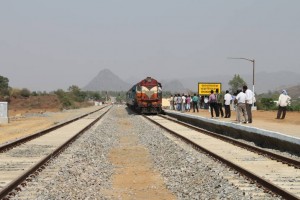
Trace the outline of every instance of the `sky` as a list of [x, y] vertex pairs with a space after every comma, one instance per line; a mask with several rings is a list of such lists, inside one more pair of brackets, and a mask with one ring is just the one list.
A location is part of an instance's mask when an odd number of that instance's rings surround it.
[[234, 60], [227, 57], [242, 57], [255, 60], [255, 73], [266, 72], [291, 71], [300, 74], [300, 0], [294, 0], [156, 0], [105, 0], [53, 0], [49, 1], [31, 0], [0, 0], [0, 75], [8, 78], [10, 87], [27, 88], [33, 91], [51, 91], [59, 89], [66, 89], [73, 84], [83, 88], [103, 69], [109, 69], [125, 81], [133, 77], [140, 79], [150, 76], [160, 79], [174, 79], [215, 75], [217, 80], [218, 75], [252, 74], [252, 63], [246, 60]]

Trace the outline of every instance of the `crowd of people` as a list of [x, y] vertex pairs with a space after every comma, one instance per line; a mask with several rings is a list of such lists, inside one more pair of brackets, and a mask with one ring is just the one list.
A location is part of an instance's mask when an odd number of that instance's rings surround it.
[[[252, 106], [256, 101], [254, 93], [245, 85], [242, 89], [238, 90], [235, 94], [230, 94], [228, 90], [226, 90], [225, 95], [220, 93], [218, 89], [212, 90], [209, 96], [202, 96], [195, 94], [192, 95], [180, 94], [171, 95], [170, 100], [170, 109], [179, 111], [184, 112], [192, 112], [199, 112], [199, 109], [209, 109], [211, 116], [211, 118], [218, 119], [220, 116], [226, 118], [231, 118], [231, 110], [236, 110], [236, 121], [239, 123], [253, 123], [252, 114]], [[286, 107], [291, 98], [287, 94], [286, 90], [283, 91], [279, 98], [278, 103], [278, 111], [276, 119], [284, 119], [286, 114]], [[224, 111], [222, 110], [224, 106]]]
[[199, 112], [199, 110], [201, 106], [201, 100], [200, 95], [195, 95], [197, 94], [192, 95], [180, 94], [176, 94], [173, 96], [172, 94], [169, 101], [170, 101], [170, 109], [184, 112], [190, 112], [192, 107], [193, 111], [194, 112]]

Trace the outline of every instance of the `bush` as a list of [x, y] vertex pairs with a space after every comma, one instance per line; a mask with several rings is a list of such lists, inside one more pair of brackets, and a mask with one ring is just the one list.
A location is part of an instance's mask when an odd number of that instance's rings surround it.
[[77, 106], [75, 106], [75, 102], [73, 98], [72, 97], [69, 92], [66, 92], [61, 89], [58, 90], [54, 92], [58, 97], [62, 106], [62, 109], [68, 109], [77, 108]]
[[38, 96], [38, 93], [35, 91], [34, 91], [30, 94], [33, 96]]
[[63, 109], [69, 109], [73, 108], [74, 103], [66, 96], [62, 96], [60, 99], [60, 101], [63, 107]]
[[287, 110], [290, 111], [300, 111], [300, 104], [299, 103], [295, 104], [292, 103], [292, 105], [287, 107]]
[[277, 108], [276, 104], [275, 104], [273, 99], [271, 98], [261, 98], [260, 101], [256, 102], [257, 109], [260, 110], [276, 110]]
[[23, 97], [27, 97], [26, 98], [30, 96], [31, 92], [26, 88], [24, 88], [20, 91], [20, 95]]
[[0, 96], [4, 96], [8, 95], [9, 91], [9, 79], [0, 75]]
[[21, 90], [17, 88], [11, 88], [9, 92], [9, 95], [12, 97], [16, 98], [21, 96]]

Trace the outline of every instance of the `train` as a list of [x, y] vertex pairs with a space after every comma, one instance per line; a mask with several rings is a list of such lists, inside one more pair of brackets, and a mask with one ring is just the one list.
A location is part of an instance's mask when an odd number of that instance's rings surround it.
[[150, 77], [146, 77], [146, 78], [137, 83], [130, 88], [126, 94], [126, 103], [128, 107], [139, 113], [146, 114], [158, 114], [162, 112], [162, 86], [160, 82], [159, 82], [155, 79]]

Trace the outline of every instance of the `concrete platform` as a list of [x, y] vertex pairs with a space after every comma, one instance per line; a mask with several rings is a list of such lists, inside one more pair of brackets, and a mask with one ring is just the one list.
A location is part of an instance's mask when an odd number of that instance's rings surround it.
[[283, 133], [268, 130], [246, 125], [248, 124], [240, 124], [232, 122], [224, 121], [217, 119], [212, 119], [196, 115], [174, 111], [168, 110], [164, 110], [167, 115], [177, 119], [178, 120], [185, 122], [204, 129], [224, 135], [232, 137], [238, 139], [242, 139], [254, 143], [258, 146], [265, 148], [271, 148], [292, 153], [293, 154], [300, 156], [300, 138], [291, 136]]

